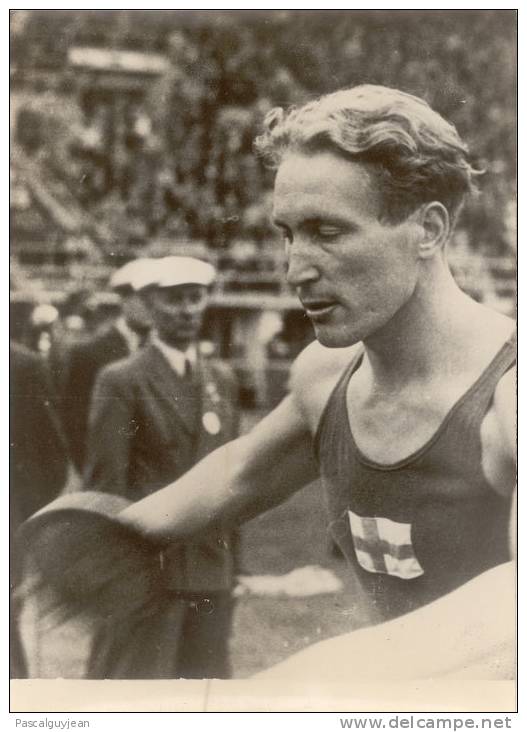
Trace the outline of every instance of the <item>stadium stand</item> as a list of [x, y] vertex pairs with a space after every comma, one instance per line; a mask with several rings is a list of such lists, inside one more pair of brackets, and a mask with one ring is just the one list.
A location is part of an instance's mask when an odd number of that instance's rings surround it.
[[466, 207], [452, 247], [452, 265], [459, 282], [475, 297], [509, 313], [514, 312], [515, 286], [516, 47], [514, 11], [481, 10], [437, 11], [27, 11], [11, 12], [12, 167], [11, 224], [11, 254], [30, 280], [36, 273], [49, 292], [66, 293], [73, 284], [101, 288], [111, 268], [133, 256], [169, 252], [204, 252], [220, 268], [218, 303], [229, 308], [270, 308], [291, 313], [296, 307], [284, 283], [281, 249], [268, 221], [272, 175], [254, 155], [252, 145], [265, 111], [276, 105], [286, 106], [346, 85], [368, 82], [394, 86], [422, 96], [454, 122], [479, 156], [474, 163], [487, 171], [481, 181], [482, 194]]

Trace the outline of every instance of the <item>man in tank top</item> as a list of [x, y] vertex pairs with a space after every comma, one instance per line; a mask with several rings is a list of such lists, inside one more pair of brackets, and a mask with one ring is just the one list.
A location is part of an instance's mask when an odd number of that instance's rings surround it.
[[[293, 367], [290, 395], [248, 434], [212, 453], [176, 482], [128, 508], [121, 517], [153, 540], [172, 542], [193, 535], [218, 519], [246, 520], [284, 500], [319, 474], [327, 498], [330, 528], [346, 556], [368, 602], [372, 624], [398, 617], [418, 617], [430, 607], [441, 618], [441, 602], [455, 603], [456, 591], [473, 600], [499, 580], [493, 570], [510, 560], [510, 519], [515, 483], [515, 353], [513, 320], [473, 301], [458, 288], [447, 266], [446, 249], [465, 198], [472, 192], [477, 173], [455, 128], [418, 98], [392, 89], [368, 85], [340, 91], [288, 112], [276, 109], [267, 116], [265, 133], [256, 141], [259, 151], [276, 169], [273, 218], [284, 239], [288, 263], [287, 276], [313, 325], [317, 340], [302, 353]], [[480, 635], [464, 612], [450, 613], [452, 641], [464, 636], [463, 629], [470, 621], [476, 645], [466, 652], [474, 657], [492, 646], [492, 612], [487, 605], [487, 622]], [[341, 656], [356, 649], [353, 633], [338, 640]], [[307, 668], [301, 661], [284, 669]], [[428, 633], [426, 654], [435, 641]]]

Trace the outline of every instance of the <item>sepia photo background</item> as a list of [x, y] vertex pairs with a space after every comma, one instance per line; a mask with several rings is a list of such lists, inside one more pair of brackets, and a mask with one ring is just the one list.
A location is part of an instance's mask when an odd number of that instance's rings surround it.
[[[248, 11], [12, 10], [10, 18], [10, 337], [47, 357], [54, 338], [81, 339], [115, 315], [116, 301], [106, 285], [113, 270], [133, 257], [181, 254], [209, 259], [220, 272], [202, 336], [217, 357], [233, 365], [240, 382], [240, 400], [245, 430], [280, 401], [286, 391], [290, 363], [313, 337], [310, 325], [285, 281], [282, 246], [269, 221], [273, 175], [255, 156], [252, 146], [266, 112], [276, 105], [286, 107], [345, 86], [367, 83], [389, 85], [422, 97], [454, 124], [471, 149], [475, 165], [486, 172], [480, 177], [480, 194], [466, 205], [450, 247], [450, 264], [460, 286], [475, 299], [514, 317], [516, 286], [516, 13], [512, 10], [352, 10], [342, 11], [258, 10]], [[240, 587], [231, 645], [234, 678], [242, 680], [316, 641], [347, 631], [359, 614], [344, 562], [326, 533], [323, 504], [316, 482], [284, 505], [250, 522], [243, 528], [241, 572], [246, 575], [283, 578], [271, 591]], [[34, 606], [26, 611], [24, 629], [34, 678], [82, 678], [88, 630], [75, 621], [58, 627]], [[307, 592], [282, 577], [307, 568]], [[75, 490], [79, 480], [72, 469], [65, 490]], [[328, 571], [322, 583], [317, 567]]]

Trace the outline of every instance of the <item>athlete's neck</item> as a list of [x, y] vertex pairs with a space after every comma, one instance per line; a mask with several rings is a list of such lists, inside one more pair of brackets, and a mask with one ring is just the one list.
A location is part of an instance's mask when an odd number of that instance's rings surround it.
[[366, 360], [371, 368], [375, 383], [392, 389], [417, 380], [429, 380], [453, 365], [454, 360], [461, 357], [471, 325], [471, 320], [481, 307], [461, 291], [446, 268], [436, 268], [419, 281], [411, 298], [391, 319], [387, 325], [365, 340]]

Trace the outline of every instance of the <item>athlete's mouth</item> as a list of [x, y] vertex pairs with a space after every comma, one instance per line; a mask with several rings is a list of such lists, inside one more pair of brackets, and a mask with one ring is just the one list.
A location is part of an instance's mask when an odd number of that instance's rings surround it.
[[303, 300], [302, 304], [306, 312], [309, 317], [322, 317], [330, 313], [337, 304], [335, 301], [329, 300]]

